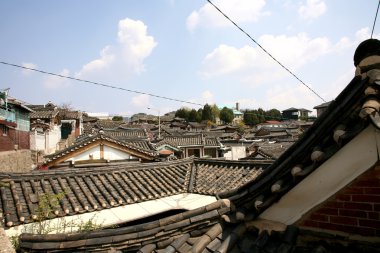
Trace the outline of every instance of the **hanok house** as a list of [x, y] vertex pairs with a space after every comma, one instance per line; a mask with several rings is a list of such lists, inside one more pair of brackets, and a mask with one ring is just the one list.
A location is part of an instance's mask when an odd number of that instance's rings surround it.
[[217, 138], [210, 137], [206, 137], [202, 134], [188, 134], [190, 135], [170, 136], [164, 136], [162, 140], [155, 144], [157, 150], [170, 150], [174, 152], [178, 158], [186, 158], [192, 156], [200, 158], [205, 157], [215, 158], [219, 157], [219, 151], [222, 145]]
[[4, 93], [4, 99], [2, 99], [3, 103], [0, 104], [0, 151], [8, 151], [20, 149], [30, 149], [29, 130], [30, 127], [29, 122], [29, 114], [33, 111], [31, 109], [15, 99], [6, 98]]
[[[166, 218], [170, 215], [192, 210], [188, 218], [193, 217], [194, 224], [203, 223], [210, 216], [205, 216], [199, 219], [199, 208], [204, 211], [207, 204], [214, 203], [212, 209], [225, 211], [224, 202], [217, 202], [216, 192], [235, 189], [253, 180], [268, 167], [270, 163], [257, 163], [198, 160], [192, 158], [152, 164], [132, 163], [127, 163], [99, 168], [79, 168], [65, 169], [58, 172], [50, 170], [23, 174], [3, 174], [0, 180], [1, 184], [1, 209], [4, 214], [4, 220], [7, 236], [19, 234], [23, 231], [31, 231], [39, 218], [39, 199], [44, 195], [50, 196], [61, 192], [65, 195], [56, 205], [51, 205], [52, 211], [49, 215], [52, 219], [41, 225], [50, 225], [52, 229], [59, 222], [75, 220], [86, 220], [96, 215], [96, 220], [106, 227], [113, 226], [125, 226], [129, 224], [137, 224], [145, 220], [157, 218]], [[170, 238], [172, 232], [179, 228], [167, 219], [166, 226], [168, 233], [163, 237]], [[72, 251], [77, 251], [70, 242]]]
[[[60, 116], [62, 125], [61, 126], [61, 139], [67, 139], [72, 138], [73, 140], [77, 137], [81, 135], [83, 132], [83, 116], [82, 112], [78, 111], [73, 111], [68, 109], [64, 109], [60, 108], [59, 111]], [[69, 140], [67, 144], [71, 144], [73, 142]]]
[[[219, 200], [205, 206], [166, 217], [159, 217], [123, 227], [83, 233], [48, 235], [22, 234], [20, 248], [29, 252], [46, 251], [74, 251], [121, 250], [125, 252], [284, 252], [380, 252], [380, 179], [380, 155], [378, 147], [380, 143], [380, 88], [378, 84], [380, 80], [380, 41], [371, 39], [361, 43], [355, 52], [354, 61], [356, 68], [356, 75], [348, 85], [329, 106], [326, 112], [320, 116], [303, 136], [272, 164], [267, 167], [253, 180], [249, 180], [233, 189], [219, 189], [220, 177], [229, 178], [226, 173], [215, 173], [215, 165], [202, 178], [206, 184], [217, 189], [213, 193]], [[86, 177], [66, 173], [45, 178], [7, 175], [5, 182], [11, 187], [1, 187], [2, 209], [5, 214], [5, 223], [8, 231], [16, 224], [27, 223], [34, 204], [28, 196], [39, 191], [54, 189], [58, 191], [67, 185], [73, 184], [73, 190], [57, 208], [58, 214], [64, 212], [66, 206], [69, 214], [88, 205], [90, 211], [95, 204], [102, 203], [107, 207], [112, 200], [117, 199], [142, 191], [145, 180], [141, 180], [133, 192], [125, 187], [112, 189], [121, 178], [115, 179], [108, 186], [92, 195], [92, 205], [88, 197], [81, 203], [77, 196], [91, 196], [92, 186], [82, 193], [76, 192], [82, 190], [85, 183], [89, 184], [112, 178], [98, 174]], [[194, 185], [197, 167], [196, 163], [189, 175], [192, 183], [180, 185]], [[112, 175], [119, 176], [121, 172], [115, 171]], [[237, 179], [234, 175], [230, 174], [232, 181]], [[242, 170], [241, 173], [249, 173], [250, 170]], [[145, 191], [153, 196], [154, 191]], [[55, 187], [44, 187], [53, 183]], [[119, 194], [117, 189], [126, 191]], [[144, 178], [153, 178], [147, 174]], [[172, 188], [165, 186], [167, 190]]]
[[138, 161], [142, 162], [153, 161], [157, 158], [157, 153], [149, 141], [140, 139], [121, 140], [111, 136], [107, 135], [101, 130], [98, 134], [90, 136], [86, 136], [80, 139], [72, 145], [51, 155], [45, 156], [45, 160], [44, 165], [49, 168], [70, 166], [74, 167], [80, 165], [87, 164], [87, 165], [91, 164], [108, 163], [124, 161]]
[[61, 139], [61, 116], [60, 118], [58, 107], [52, 103], [48, 103], [45, 105], [29, 105], [35, 111], [30, 114], [30, 134], [31, 150], [35, 151], [39, 151], [45, 154], [49, 154], [53, 153], [57, 150], [59, 150], [59, 143]]

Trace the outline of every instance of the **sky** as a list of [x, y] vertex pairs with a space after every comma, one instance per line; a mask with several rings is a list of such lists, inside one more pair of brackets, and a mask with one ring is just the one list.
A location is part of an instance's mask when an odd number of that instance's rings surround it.
[[[0, 89], [10, 88], [9, 95], [30, 104], [45, 104], [50, 101], [58, 105], [69, 104], [73, 109], [95, 113], [99, 112], [129, 116], [139, 112], [159, 115], [185, 107], [198, 109], [202, 106], [125, 91], [131, 90], [203, 105], [207, 103], [233, 107], [237, 101], [242, 109], [275, 109], [284, 110], [291, 107], [310, 109], [324, 102], [271, 58], [242, 32], [233, 25], [205, 0], [80, 0], [51, 1], [3, 0], [0, 4], [0, 61], [121, 88], [116, 89], [48, 75], [0, 63]], [[370, 0], [212, 0], [216, 5], [266, 50], [326, 101], [333, 100], [354, 77], [353, 54], [360, 41], [370, 38], [378, 1]], [[380, 38], [380, 25], [376, 22], [373, 38]]]

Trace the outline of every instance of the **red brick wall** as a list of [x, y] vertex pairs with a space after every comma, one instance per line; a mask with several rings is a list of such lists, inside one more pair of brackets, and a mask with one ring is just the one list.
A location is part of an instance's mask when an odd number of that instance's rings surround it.
[[332, 230], [346, 232], [352, 234], [358, 234], [364, 236], [380, 236], [380, 165], [378, 165], [360, 176], [350, 184], [335, 195], [310, 212], [299, 223], [300, 226]]
[[17, 146], [18, 144], [18, 149], [30, 149], [30, 141], [29, 132], [23, 131], [18, 131], [14, 129], [10, 128], [8, 128], [8, 132], [5, 136], [2, 130], [2, 127], [0, 127], [0, 151], [7, 151], [14, 150], [16, 144]]

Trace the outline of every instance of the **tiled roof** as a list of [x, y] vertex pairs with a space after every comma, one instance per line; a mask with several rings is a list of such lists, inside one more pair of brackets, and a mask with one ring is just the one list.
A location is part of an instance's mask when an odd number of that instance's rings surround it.
[[[223, 190], [232, 190], [256, 178], [268, 165], [239, 162], [196, 160], [190, 159], [183, 159], [170, 162], [145, 164], [135, 163], [127, 163], [95, 168], [76, 168], [44, 171], [21, 174], [1, 174], [0, 179], [1, 187], [0, 207], [5, 215], [5, 223], [7, 227], [33, 222], [37, 211], [39, 194], [56, 194], [64, 192], [64, 197], [55, 211], [54, 216], [58, 217], [96, 211], [100, 210], [144, 201], [157, 199], [181, 193], [197, 193], [209, 195], [214, 195]], [[218, 179], [209, 182], [211, 174]]]
[[[30, 252], [36, 252], [40, 249], [53, 249], [58, 252], [72, 250], [78, 251], [95, 252], [102, 250], [122, 250], [122, 252], [139, 252], [144, 253], [153, 252], [157, 253], [172, 252], [192, 252], [196, 253], [207, 252], [234, 252], [238, 253], [249, 252], [265, 253], [270, 252], [292, 252], [299, 230], [293, 226], [278, 226], [278, 231], [264, 232], [260, 233], [262, 228], [262, 224], [267, 225], [272, 223], [253, 221], [248, 219], [244, 222], [236, 223], [225, 222], [226, 216], [235, 207], [227, 200], [219, 200], [213, 204], [152, 222], [129, 227], [90, 233], [68, 235], [64, 234], [54, 235], [35, 235], [25, 234], [21, 236], [21, 248], [26, 249]], [[31, 249], [31, 245], [38, 245], [38, 249]]]
[[80, 119], [82, 117], [82, 113], [78, 111], [73, 111], [61, 109], [57, 109], [59, 110], [59, 113], [62, 119]]
[[59, 112], [57, 111], [59, 110], [49, 110], [37, 111], [35, 110], [34, 112], [30, 113], [30, 119], [51, 119], [57, 116]]
[[193, 192], [201, 194], [214, 195], [227, 189], [234, 189], [238, 188], [247, 183], [255, 179], [264, 169], [270, 165], [270, 163], [248, 163], [233, 161], [203, 160], [199, 160], [199, 162], [195, 162], [196, 167], [197, 167], [195, 175], [195, 183], [194, 187]]
[[180, 193], [187, 192], [192, 162], [193, 161], [188, 159], [175, 162], [157, 163], [153, 166], [142, 164], [130, 164], [116, 165], [112, 167], [99, 168], [95, 169], [71, 169], [37, 172], [22, 174], [2, 174], [0, 178], [1, 185], [0, 189], [1, 193], [1, 209], [5, 216], [5, 223], [8, 227], [26, 223], [34, 222], [33, 217], [37, 216], [38, 200], [39, 194], [55, 194], [64, 192], [65, 196], [57, 207], [55, 214], [58, 217], [77, 214], [85, 212], [91, 212], [108, 208], [149, 200], [155, 199]]
[[68, 157], [73, 152], [80, 150], [89, 145], [96, 142], [101, 140], [110, 142], [121, 146], [131, 150], [134, 154], [138, 156], [142, 156], [146, 159], [153, 160], [157, 155], [157, 151], [153, 150], [151, 146], [142, 140], [134, 140], [130, 142], [120, 141], [112, 137], [110, 137], [100, 132], [99, 134], [92, 136], [85, 137], [76, 142], [72, 145], [51, 155], [45, 156], [45, 164], [53, 163], [56, 159], [60, 159], [63, 157]]
[[240, 160], [271, 160], [273, 161], [278, 158], [274, 156], [271, 154], [267, 153], [259, 148], [257, 148], [256, 151], [252, 152], [249, 156], [239, 159]]
[[280, 157], [286, 150], [294, 144], [294, 141], [289, 141], [285, 142], [281, 142], [271, 143], [265, 142], [261, 143], [257, 143], [253, 144], [259, 146], [259, 150], [268, 155], [276, 159]]
[[103, 130], [104, 134], [112, 137], [119, 140], [134, 138], [147, 138], [147, 134], [145, 130], [140, 128], [122, 128], [120, 127], [116, 129], [105, 129]]
[[218, 138], [209, 137], [205, 137], [201, 134], [193, 135], [188, 134], [190, 135], [172, 136], [165, 136], [162, 141], [159, 142], [155, 145], [158, 146], [168, 144], [172, 146], [181, 147], [201, 146], [210, 147], [220, 147], [220, 142], [216, 139]]
[[[290, 226], [281, 226], [257, 219], [260, 214], [306, 178], [338, 152], [343, 147], [371, 124], [380, 129], [380, 88], [376, 82], [380, 82], [380, 71], [375, 68], [379, 66], [378, 62], [372, 65], [358, 66], [357, 75], [334, 101], [329, 105], [327, 109], [304, 134], [304, 135], [272, 164], [267, 167], [254, 181], [250, 181], [235, 189], [228, 189], [217, 195], [223, 199], [203, 207], [151, 222], [138, 225], [100, 231], [65, 235], [46, 235], [42, 236], [28, 235], [21, 237], [21, 248], [28, 250], [33, 250], [33, 246], [39, 249], [62, 251], [73, 249], [85, 251], [108, 250], [112, 248], [129, 252], [213, 252], [292, 252], [294, 243], [297, 236], [297, 230]], [[19, 198], [8, 198], [15, 189], [11, 184], [9, 188], [2, 187], [1, 197], [6, 197], [6, 207], [13, 201], [18, 202]], [[270, 233], [272, 229], [279, 233]], [[195, 177], [190, 176], [190, 181]], [[21, 206], [14, 204], [10, 206]], [[209, 179], [210, 184], [214, 183]]]
[[98, 129], [114, 129], [118, 127], [123, 124], [125, 123], [122, 121], [103, 120], [98, 120], [98, 121], [94, 123], [94, 127]]

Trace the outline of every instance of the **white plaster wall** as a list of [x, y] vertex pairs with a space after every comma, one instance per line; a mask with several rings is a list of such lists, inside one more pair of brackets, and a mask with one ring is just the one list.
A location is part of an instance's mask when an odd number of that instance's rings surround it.
[[37, 150], [36, 143], [36, 133], [35, 131], [31, 131], [30, 134], [30, 149], [33, 150]]
[[67, 161], [79, 161], [88, 160], [90, 159], [90, 155], [92, 155], [92, 158], [95, 159], [100, 159], [100, 146], [96, 146], [88, 150], [81, 153], [74, 157], [72, 157], [66, 160]]
[[59, 126], [54, 126], [48, 133], [47, 131], [46, 141], [47, 143], [45, 152], [48, 154], [54, 153], [57, 149], [58, 143], [61, 139], [61, 127]]
[[45, 134], [37, 134], [39, 133], [35, 134], [35, 149], [33, 150], [45, 150]]
[[41, 150], [45, 151], [45, 143], [46, 145], [45, 137], [45, 133], [38, 133], [37, 131], [34, 131], [30, 132], [30, 149], [33, 150]]
[[128, 159], [132, 159], [133, 157], [127, 153], [116, 149], [108, 146], [104, 146], [104, 159], [109, 160], [119, 160]]
[[[189, 194], [185, 193], [163, 198], [134, 204], [126, 205], [104, 210], [59, 218], [46, 221], [51, 228], [59, 227], [59, 224], [67, 223], [71, 221], [78, 222], [85, 222], [91, 219], [96, 223], [105, 227], [119, 224], [150, 216], [171, 210], [180, 209], [190, 210], [210, 204], [218, 200], [215, 197], [195, 194]], [[32, 223], [30, 224], [22, 225], [13, 227], [5, 231], [8, 237], [19, 235], [26, 231], [30, 231], [31, 227], [37, 225]], [[71, 228], [65, 231], [70, 232], [77, 230], [75, 228]], [[54, 231], [51, 233], [55, 233], [58, 231]]]
[[224, 154], [224, 157], [228, 160], [237, 160], [241, 158], [243, 158], [247, 156], [246, 151], [246, 147], [244, 146], [231, 146], [231, 150]]

